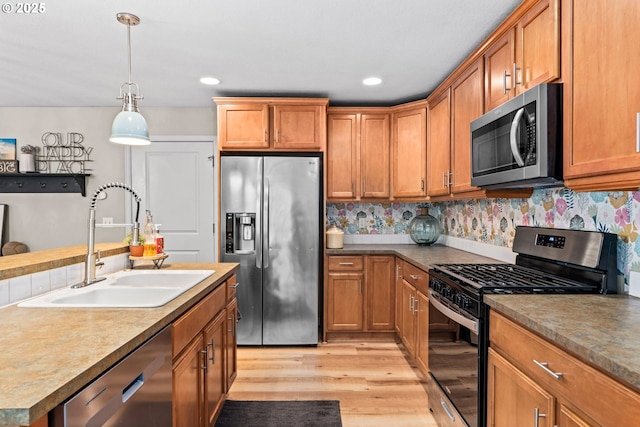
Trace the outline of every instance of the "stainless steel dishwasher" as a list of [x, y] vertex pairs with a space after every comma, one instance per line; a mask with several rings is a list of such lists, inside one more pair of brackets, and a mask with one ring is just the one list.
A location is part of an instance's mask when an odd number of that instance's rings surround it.
[[109, 427], [115, 426], [140, 427], [159, 427], [172, 426], [172, 409], [171, 328], [167, 327], [130, 354], [74, 396], [54, 409], [51, 421], [52, 427], [96, 427], [100, 426]]

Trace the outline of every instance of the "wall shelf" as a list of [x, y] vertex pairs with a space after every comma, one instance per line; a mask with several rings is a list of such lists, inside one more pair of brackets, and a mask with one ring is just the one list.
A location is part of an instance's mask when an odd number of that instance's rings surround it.
[[86, 196], [86, 178], [91, 174], [71, 174], [49, 173], [11, 173], [7, 174], [0, 174], [0, 193], [81, 193], [83, 197]]

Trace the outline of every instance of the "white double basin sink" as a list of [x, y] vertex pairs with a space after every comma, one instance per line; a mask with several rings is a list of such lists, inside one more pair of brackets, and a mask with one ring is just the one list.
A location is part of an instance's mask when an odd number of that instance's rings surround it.
[[69, 287], [47, 293], [24, 301], [18, 304], [19, 307], [68, 308], [146, 308], [163, 306], [216, 272], [212, 270], [124, 270], [106, 276], [105, 280], [80, 288], [73, 288]]

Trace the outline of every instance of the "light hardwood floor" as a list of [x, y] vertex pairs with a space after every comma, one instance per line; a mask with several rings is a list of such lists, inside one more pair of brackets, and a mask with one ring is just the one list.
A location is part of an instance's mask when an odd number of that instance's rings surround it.
[[238, 347], [238, 375], [229, 393], [229, 399], [240, 400], [339, 400], [343, 427], [366, 426], [416, 426], [433, 427], [437, 426], [429, 411], [427, 395], [421, 376], [415, 367], [410, 365], [401, 347], [394, 342], [340, 343], [320, 344], [316, 347]]

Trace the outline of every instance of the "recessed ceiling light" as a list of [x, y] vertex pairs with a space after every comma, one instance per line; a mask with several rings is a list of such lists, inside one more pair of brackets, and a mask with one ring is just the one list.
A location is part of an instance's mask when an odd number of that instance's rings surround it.
[[220, 83], [220, 80], [214, 77], [204, 77], [200, 79], [200, 81], [201, 83], [207, 85], [216, 85]]
[[382, 80], [381, 78], [375, 77], [364, 78], [363, 83], [365, 85], [377, 85], [381, 84]]

